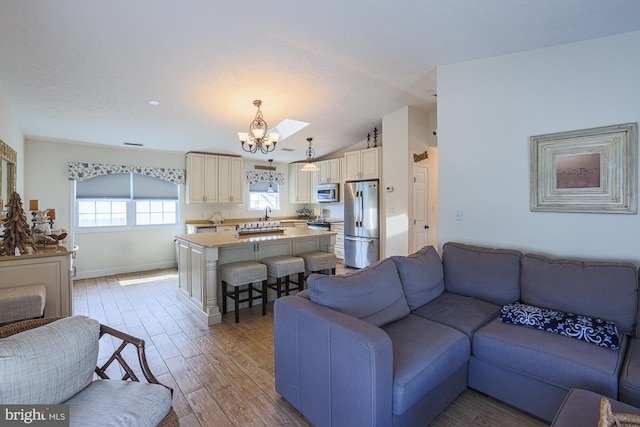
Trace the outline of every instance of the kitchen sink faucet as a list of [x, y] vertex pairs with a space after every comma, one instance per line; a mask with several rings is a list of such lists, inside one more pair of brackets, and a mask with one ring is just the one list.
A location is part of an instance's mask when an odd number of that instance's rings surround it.
[[265, 221], [269, 220], [269, 213], [271, 213], [271, 209], [268, 205], [265, 209]]

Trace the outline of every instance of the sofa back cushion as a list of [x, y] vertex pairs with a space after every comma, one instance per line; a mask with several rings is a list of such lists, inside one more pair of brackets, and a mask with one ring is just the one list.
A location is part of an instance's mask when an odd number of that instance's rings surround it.
[[445, 289], [449, 292], [474, 297], [499, 305], [503, 305], [517, 300], [520, 296], [520, 261], [522, 253], [515, 250], [486, 248], [457, 243], [449, 242], [443, 246], [442, 260], [443, 264]]
[[0, 401], [4, 404], [59, 404], [70, 398], [91, 383], [97, 362], [100, 325], [98, 321], [82, 316], [72, 316], [4, 338], [0, 339]]
[[433, 246], [426, 246], [418, 251], [405, 257], [401, 256], [395, 256], [391, 257], [396, 266], [410, 311], [416, 309], [436, 298], [444, 291], [444, 273], [441, 260], [437, 252]]
[[616, 323], [620, 332], [627, 335], [634, 335], [635, 329], [637, 301], [638, 277], [637, 269], [633, 264], [624, 262], [608, 262], [553, 259], [541, 255], [527, 254], [522, 257], [521, 298], [523, 303], [546, 308], [581, 314], [586, 316], [599, 318]]
[[409, 315], [409, 310], [395, 265], [391, 259], [387, 258], [360, 270], [340, 275], [332, 275], [312, 274], [307, 278], [310, 299], [314, 302], [334, 309], [378, 326], [381, 326]]

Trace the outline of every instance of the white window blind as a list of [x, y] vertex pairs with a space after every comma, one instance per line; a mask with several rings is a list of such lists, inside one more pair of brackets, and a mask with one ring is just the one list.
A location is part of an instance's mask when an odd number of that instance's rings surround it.
[[133, 182], [132, 186], [134, 199], [151, 199], [174, 200], [178, 200], [178, 185], [173, 183], [156, 178], [144, 175], [133, 174]]
[[130, 178], [131, 174], [114, 174], [104, 175], [82, 181], [76, 181], [76, 198], [80, 199], [84, 198], [97, 199], [129, 199], [131, 192]]

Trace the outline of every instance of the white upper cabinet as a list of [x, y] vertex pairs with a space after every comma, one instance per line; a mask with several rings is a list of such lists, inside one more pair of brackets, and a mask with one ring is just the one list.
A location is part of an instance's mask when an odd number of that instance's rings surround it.
[[242, 158], [199, 153], [187, 153], [186, 158], [186, 203], [193, 204], [236, 203], [243, 203], [243, 192], [244, 184], [243, 177], [244, 167]]
[[301, 171], [302, 167], [307, 163], [293, 163], [289, 165], [289, 203], [312, 203], [315, 198], [315, 188], [317, 184], [317, 172], [311, 172]]
[[379, 147], [364, 149], [345, 153], [344, 157], [345, 173], [344, 173], [346, 181], [353, 180], [358, 180], [375, 179], [379, 178]]
[[198, 153], [188, 153], [186, 156], [186, 203], [195, 204], [218, 203], [218, 156]]
[[244, 188], [243, 174], [244, 170], [243, 159], [238, 157], [233, 157], [219, 156], [218, 165], [218, 198], [220, 203], [243, 203], [243, 186]]
[[318, 182], [319, 184], [332, 183], [340, 183], [341, 179], [340, 158], [335, 158], [337, 159], [332, 159], [316, 162], [316, 164], [319, 168], [318, 175], [319, 175]]

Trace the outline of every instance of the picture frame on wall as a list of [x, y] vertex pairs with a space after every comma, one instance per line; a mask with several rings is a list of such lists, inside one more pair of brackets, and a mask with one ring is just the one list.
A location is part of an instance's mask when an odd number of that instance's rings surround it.
[[534, 136], [530, 136], [530, 210], [537, 212], [571, 212], [637, 214], [638, 160], [638, 123], [627, 123], [616, 125]]

